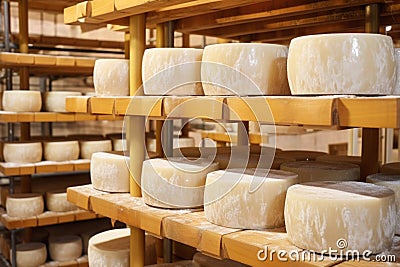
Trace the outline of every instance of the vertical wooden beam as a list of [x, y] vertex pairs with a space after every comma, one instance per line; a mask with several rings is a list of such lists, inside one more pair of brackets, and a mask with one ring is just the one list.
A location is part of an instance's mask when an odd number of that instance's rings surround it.
[[237, 144], [238, 146], [243, 145], [249, 145], [249, 123], [248, 121], [244, 121], [242, 122], [238, 122], [238, 129], [237, 140]]
[[182, 47], [187, 48], [191, 47], [190, 46], [190, 34], [182, 34]]
[[[130, 155], [130, 168], [132, 176], [130, 180], [130, 191], [131, 195], [137, 197], [141, 196], [141, 190], [140, 185], [135, 181], [140, 181], [142, 165], [145, 157], [144, 145], [145, 147], [145, 118], [142, 116], [130, 116], [127, 132], [127, 139], [129, 139]], [[132, 96], [136, 95], [142, 84], [141, 67], [143, 54], [145, 49], [145, 15], [143, 14], [131, 16], [129, 20], [130, 44], [130, 95]], [[145, 234], [143, 230], [134, 227], [130, 227], [131, 231], [130, 244], [130, 267], [144, 267], [144, 251], [145, 245], [144, 240]]]

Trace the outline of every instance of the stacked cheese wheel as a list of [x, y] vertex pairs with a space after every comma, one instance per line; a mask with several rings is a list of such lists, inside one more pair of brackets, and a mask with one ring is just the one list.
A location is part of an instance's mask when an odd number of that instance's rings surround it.
[[76, 235], [66, 235], [64, 236], [50, 236], [49, 241], [49, 253], [52, 260], [59, 261], [67, 261], [74, 260], [80, 257], [82, 253], [82, 242], [80, 237]]
[[43, 143], [44, 151], [44, 159], [48, 161], [66, 161], [75, 160], [79, 158], [79, 145], [78, 141], [49, 141]]
[[44, 110], [54, 112], [66, 112], [65, 103], [66, 105], [66, 98], [70, 96], [79, 96], [83, 95], [79, 92], [67, 91], [50, 91], [52, 92], [48, 92], [44, 93], [44, 98], [43, 96], [44, 102]]
[[3, 91], [2, 105], [5, 111], [19, 112], [40, 112], [42, 105], [42, 100], [40, 91], [18, 90], [12, 90], [10, 91]]
[[28, 142], [30, 143], [22, 142], [8, 142], [3, 144], [3, 157], [6, 162], [19, 163], [34, 163], [38, 162], [42, 160], [42, 144], [39, 142]]
[[[47, 253], [46, 246], [44, 243], [36, 242], [31, 242], [33, 243], [28, 243], [20, 244], [16, 245], [16, 266], [21, 267], [36, 267], [41, 265], [45, 263], [47, 258]], [[11, 250], [10, 253], [10, 259], [12, 259], [11, 254]]]
[[99, 59], [95, 61], [93, 76], [94, 86], [96, 95], [103, 96], [125, 96], [129, 95], [129, 60], [121, 59]]
[[6, 202], [6, 206], [7, 214], [12, 217], [19, 217], [23, 218], [40, 215], [44, 210], [44, 203], [42, 195], [33, 193], [24, 193], [22, 194], [13, 194], [8, 196]]

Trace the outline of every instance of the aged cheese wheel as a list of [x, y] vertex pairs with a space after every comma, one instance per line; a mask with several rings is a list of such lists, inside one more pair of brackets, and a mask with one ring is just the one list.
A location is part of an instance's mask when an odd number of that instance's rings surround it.
[[112, 150], [112, 145], [111, 140], [96, 140], [92, 141], [81, 141], [80, 144], [80, 154], [82, 159], [91, 159], [93, 153], [100, 152], [108, 152]]
[[113, 147], [113, 151], [124, 151], [124, 145], [126, 148], [127, 149], [126, 139], [113, 139], [112, 141]]
[[396, 222], [396, 213], [394, 192], [386, 187], [367, 183], [355, 182], [342, 182], [326, 181], [294, 185], [287, 190], [285, 209], [285, 222], [288, 238], [293, 244], [301, 248], [321, 252], [330, 248], [344, 251], [357, 249], [360, 253], [369, 249], [374, 254], [391, 248]]
[[44, 156], [45, 160], [50, 161], [64, 161], [75, 160], [79, 158], [79, 142], [77, 141], [54, 141], [50, 142], [45, 142], [43, 143], [44, 151]]
[[143, 162], [141, 185], [143, 198], [145, 203], [152, 206], [164, 208], [191, 208], [203, 206], [204, 192], [204, 187], [207, 173], [214, 171], [218, 169], [218, 163], [213, 163], [212, 160], [200, 158], [191, 160], [180, 158], [169, 158], [168, 160], [164, 159], [150, 159]]
[[[16, 266], [21, 267], [36, 267], [45, 263], [47, 258], [47, 254], [46, 245], [43, 243], [37, 242], [33, 242], [31, 243], [17, 244], [16, 247]], [[11, 252], [12, 254], [11, 249], [10, 252], [10, 258], [12, 261]]]
[[25, 193], [21, 194], [13, 194], [8, 196], [6, 200], [6, 206], [7, 214], [12, 217], [20, 217], [22, 218], [34, 216], [41, 214], [44, 210], [44, 203], [42, 195], [38, 194], [30, 193]]
[[246, 229], [251, 229], [274, 228], [284, 226], [284, 208], [286, 191], [292, 185], [298, 182], [298, 175], [294, 173], [276, 170], [260, 169], [248, 169], [244, 171], [241, 169], [231, 169], [231, 170], [211, 172], [207, 176], [206, 185], [204, 193], [204, 212], [206, 219], [212, 223], [226, 227]]
[[97, 152], [92, 155], [92, 157], [90, 170], [91, 174], [91, 180], [93, 187], [99, 190], [110, 192], [129, 192], [129, 182], [130, 176], [128, 166], [129, 161], [129, 157], [124, 156], [110, 153], [101, 152]]
[[48, 191], [50, 192], [46, 192], [46, 204], [47, 208], [49, 211], [60, 212], [65, 212], [75, 210], [77, 209], [77, 206], [76, 206], [67, 200], [67, 193], [64, 191]]
[[392, 174], [377, 173], [372, 175], [367, 176], [366, 181], [370, 183], [373, 183], [379, 185], [384, 186], [394, 191], [395, 195], [396, 214], [396, 228], [395, 232], [398, 236], [400, 233], [400, 175]]
[[146, 49], [143, 56], [142, 65], [142, 74], [144, 94], [149, 95], [203, 95], [203, 92], [200, 81], [200, 69], [203, 50], [201, 49], [187, 48], [154, 48], [150, 49]]
[[[181, 137], [177, 138], [174, 138], [173, 141], [173, 147], [178, 148], [189, 147], [193, 147], [194, 145], [194, 139], [190, 137], [184, 138], [185, 137]], [[147, 150], [150, 151], [155, 152], [156, 150], [156, 139], [154, 138], [151, 138], [147, 139]]]
[[20, 163], [34, 163], [42, 161], [42, 143], [38, 142], [23, 143], [15, 142], [11, 142], [9, 143], [4, 143], [3, 148], [3, 155], [5, 162]]
[[382, 173], [393, 174], [400, 174], [400, 162], [391, 162], [393, 163], [389, 163], [382, 165], [381, 170]]
[[129, 60], [123, 59], [99, 59], [95, 61], [93, 77], [94, 86], [96, 95], [101, 96], [125, 96], [129, 95]]
[[302, 183], [306, 182], [329, 181], [356, 181], [360, 179], [360, 169], [358, 165], [347, 163], [321, 162], [323, 161], [297, 161], [295, 162], [286, 162], [281, 164], [280, 169], [283, 170], [292, 172], [297, 173], [299, 177], [299, 181]]
[[297, 150], [284, 150], [282, 151], [278, 151], [277, 154], [278, 155], [282, 157], [286, 157], [295, 158], [297, 162], [298, 161], [312, 161], [316, 160], [316, 158], [320, 156], [327, 155], [327, 153], [318, 151]]
[[270, 44], [252, 43], [229, 43], [209, 45], [205, 47], [202, 60], [201, 77], [205, 95], [237, 95], [241, 96], [252, 95], [290, 95], [287, 78], [286, 66], [288, 50], [286, 46]]
[[375, 34], [357, 33], [347, 33], [343, 34], [328, 34], [304, 36], [292, 39], [289, 49], [287, 70], [290, 88], [293, 95], [314, 94], [348, 94], [371, 95], [380, 95], [391, 94], [394, 89], [395, 78], [396, 80], [393, 40], [388, 36]]
[[400, 95], [400, 48], [396, 48], [395, 51], [395, 57], [396, 63], [397, 75], [396, 75], [397, 77], [394, 90], [394, 94], [396, 95]]
[[66, 97], [73, 96], [81, 96], [82, 94], [81, 92], [65, 91], [50, 91], [52, 92], [48, 92], [44, 93], [44, 109], [45, 111], [56, 112], [66, 112], [65, 104], [66, 102]]
[[82, 242], [80, 237], [76, 235], [65, 235], [63, 236], [50, 236], [49, 241], [49, 249], [50, 259], [57, 261], [67, 261], [74, 260], [80, 257], [82, 253]]
[[333, 162], [345, 162], [358, 165], [359, 167], [361, 164], [361, 157], [359, 156], [352, 156], [334, 155], [321, 155], [323, 156], [319, 156], [315, 159], [318, 161]]
[[11, 90], [9, 91], [4, 91], [3, 94], [2, 104], [5, 111], [22, 112], [40, 112], [42, 105], [42, 100], [40, 91], [20, 90]]

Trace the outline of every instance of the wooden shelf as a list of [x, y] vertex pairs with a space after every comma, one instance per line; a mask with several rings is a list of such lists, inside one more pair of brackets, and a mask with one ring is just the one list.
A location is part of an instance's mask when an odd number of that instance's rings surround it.
[[123, 119], [113, 116], [103, 117], [105, 116], [98, 116], [94, 114], [70, 113], [43, 112], [18, 112], [0, 111], [0, 122], [8, 123], [31, 122], [73, 122], [84, 121], [107, 120], [119, 120]]
[[53, 74], [64, 75], [92, 75], [95, 59], [93, 58], [76, 57], [66, 56], [58, 56], [42, 55], [30, 54], [16, 53], [0, 52], [0, 68], [8, 68], [17, 69], [23, 67], [29, 67], [31, 73], [35, 75], [49, 75]]
[[46, 267], [87, 267], [89, 266], [88, 262], [88, 258], [87, 255], [85, 255], [75, 260], [69, 261], [64, 261], [60, 262], [54, 261], [48, 262], [41, 266]]
[[[233, 143], [237, 142], [237, 134], [233, 135], [225, 133], [210, 132], [206, 132], [205, 131], [201, 132], [202, 139], [208, 138], [220, 143]], [[250, 133], [249, 136], [249, 140], [250, 144], [260, 144], [263, 142], [262, 137], [260, 134]], [[267, 136], [264, 137], [267, 138]]]
[[[41, 0], [28, 0], [28, 3], [29, 9], [33, 10], [37, 10], [44, 11], [61, 13], [64, 9], [65, 8], [71, 5], [81, 2], [81, 0], [59, 0], [55, 1]], [[16, 2], [18, 0], [11, 0]]]

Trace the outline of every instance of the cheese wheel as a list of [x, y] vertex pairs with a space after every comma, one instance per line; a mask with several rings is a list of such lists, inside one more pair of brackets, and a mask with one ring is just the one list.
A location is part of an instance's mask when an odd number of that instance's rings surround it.
[[164, 159], [150, 159], [143, 162], [141, 185], [143, 199], [146, 204], [157, 207], [166, 208], [191, 208], [203, 206], [204, 192], [204, 187], [207, 173], [214, 171], [218, 169], [218, 163], [214, 163], [209, 159], [198, 159], [190, 160], [182, 158], [169, 158], [168, 160]]
[[393, 163], [389, 163], [382, 165], [381, 170], [382, 173], [391, 174], [400, 174], [400, 162], [391, 162]]
[[396, 214], [396, 228], [395, 232], [398, 236], [400, 233], [400, 175], [392, 174], [377, 173], [372, 175], [367, 176], [366, 181], [370, 183], [373, 183], [379, 185], [384, 186], [394, 191], [395, 195]]
[[112, 145], [111, 140], [98, 140], [94, 141], [81, 141], [80, 144], [80, 158], [85, 159], [91, 159], [93, 153], [100, 152], [108, 152], [112, 150]]
[[301, 248], [323, 253], [330, 248], [341, 251], [357, 250], [361, 253], [366, 250], [370, 250], [374, 254], [391, 248], [396, 222], [396, 213], [394, 192], [386, 187], [360, 182], [342, 182], [326, 181], [294, 185], [287, 190], [285, 209], [285, 221], [288, 239], [295, 245]]
[[13, 217], [19, 217], [23, 218], [40, 215], [44, 210], [44, 203], [42, 195], [38, 194], [30, 193], [24, 193], [22, 194], [14, 194], [7, 196], [6, 203], [6, 208], [8, 216]]
[[128, 167], [129, 161], [129, 157], [124, 156], [110, 153], [101, 152], [97, 152], [92, 155], [90, 170], [91, 176], [91, 181], [94, 188], [100, 190], [108, 192], [129, 192], [130, 189], [129, 184], [130, 175]]
[[81, 92], [65, 91], [52, 91], [50, 92], [45, 92], [44, 95], [44, 109], [45, 111], [54, 112], [66, 112], [65, 103], [66, 105], [66, 97], [73, 96], [81, 96], [82, 94]]
[[395, 86], [393, 94], [398, 95], [400, 95], [400, 48], [396, 48], [395, 51], [395, 59], [396, 63], [397, 75]]
[[353, 156], [335, 155], [321, 155], [323, 156], [319, 156], [315, 159], [318, 161], [333, 162], [345, 162], [358, 165], [359, 167], [361, 164], [361, 157], [359, 156]]
[[3, 148], [3, 155], [5, 162], [20, 163], [34, 163], [42, 161], [42, 145], [40, 142], [20, 143], [14, 142], [12, 143], [4, 143]]
[[296, 158], [296, 161], [312, 161], [316, 160], [316, 158], [320, 156], [327, 155], [327, 153], [318, 151], [297, 150], [283, 150], [276, 154], [282, 157]]
[[66, 161], [75, 160], [79, 158], [79, 145], [78, 141], [55, 141], [53, 142], [45, 142], [43, 143], [44, 151], [44, 159], [48, 161]]
[[203, 92], [200, 81], [200, 72], [203, 49], [185, 48], [153, 48], [151, 49], [146, 49], [143, 56], [142, 65], [142, 74], [144, 94], [147, 95], [203, 95]]
[[[16, 266], [21, 267], [36, 267], [40, 265], [45, 263], [47, 258], [47, 254], [46, 245], [43, 243], [37, 242], [33, 242], [31, 243], [17, 244], [16, 247]], [[12, 253], [10, 249], [10, 258], [12, 262]]]
[[47, 208], [49, 211], [60, 212], [65, 212], [75, 210], [77, 209], [77, 206], [76, 206], [67, 200], [67, 193], [64, 191], [48, 191], [50, 192], [46, 192], [46, 204]]
[[360, 167], [354, 164], [348, 163], [339, 163], [316, 161], [298, 161], [294, 162], [286, 162], [281, 164], [280, 169], [285, 171], [289, 171], [298, 174], [300, 183], [306, 182], [329, 181], [355, 181], [360, 179]]
[[287, 67], [290, 89], [293, 95], [315, 94], [319, 95], [324, 94], [348, 94], [371, 95], [384, 95], [393, 93], [396, 76], [393, 42], [391, 37], [377, 34], [355, 33], [347, 33], [343, 34], [327, 34], [304, 36], [292, 39], [290, 44], [288, 58], [288, 65]]
[[[180, 137], [178, 138], [173, 138], [173, 146], [174, 148], [193, 147], [194, 145], [194, 139], [190, 137], [186, 138]], [[150, 151], [155, 152], [156, 150], [156, 139], [154, 138], [151, 138], [147, 139], [147, 150]]]
[[127, 146], [126, 141], [126, 139], [113, 139], [112, 141], [113, 147], [113, 151], [124, 151], [124, 145], [125, 147]]
[[50, 236], [49, 241], [49, 249], [50, 259], [57, 261], [67, 261], [74, 260], [80, 257], [82, 253], [82, 242], [80, 237], [76, 235], [65, 235], [63, 236]]
[[129, 95], [129, 60], [123, 59], [96, 59], [94, 67], [93, 79], [96, 95], [101, 96], [125, 96]]
[[42, 100], [40, 91], [20, 90], [12, 90], [10, 91], [4, 91], [3, 94], [2, 104], [5, 111], [20, 112], [40, 112], [42, 105]]
[[248, 267], [248, 265], [247, 265], [227, 259], [219, 259], [212, 257], [206, 255], [199, 252], [198, 252], [194, 255], [193, 260], [193, 262], [199, 266], [197, 267]]
[[294, 173], [276, 170], [260, 169], [231, 169], [231, 170], [211, 172], [207, 176], [206, 185], [204, 193], [204, 210], [205, 218], [212, 223], [226, 227], [246, 229], [253, 229], [274, 228], [284, 226], [284, 207], [286, 191], [292, 185], [298, 182], [298, 175]]
[[217, 44], [205, 46], [202, 60], [201, 75], [205, 95], [237, 95], [241, 96], [252, 95], [290, 95], [287, 78], [286, 65], [288, 52], [288, 48], [282, 45], [253, 43], [228, 43], [224, 44]]

